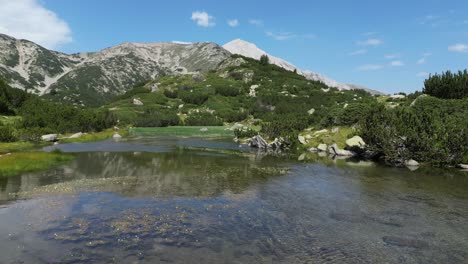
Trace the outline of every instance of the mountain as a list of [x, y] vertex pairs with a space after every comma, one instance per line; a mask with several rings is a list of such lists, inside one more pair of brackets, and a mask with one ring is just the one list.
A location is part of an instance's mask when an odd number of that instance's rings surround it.
[[268, 54], [251, 43], [237, 39], [221, 47], [214, 43], [205, 42], [201, 43], [125, 43], [95, 52], [67, 54], [46, 49], [30, 41], [17, 39], [0, 33], [0, 77], [6, 78], [12, 86], [56, 100], [63, 101], [76, 105], [100, 106], [108, 100], [124, 93], [139, 83], [148, 81], [164, 75], [177, 75], [189, 73], [203, 73], [218, 69], [220, 64], [230, 58], [233, 53], [256, 59], [265, 54], [269, 56], [272, 63], [290, 71], [296, 71], [310, 80], [319, 81], [329, 86], [344, 90], [361, 89], [374, 93], [379, 93], [362, 87], [346, 84], [341, 84], [323, 76], [309, 71], [304, 71], [281, 59]]
[[236, 39], [224, 45], [223, 44], [223, 48], [234, 54], [242, 55], [243, 56], [253, 58], [258, 60], [263, 55], [268, 55], [270, 63], [274, 64], [283, 68], [287, 70], [292, 71], [296, 70], [298, 74], [302, 75], [310, 80], [319, 81], [327, 85], [327, 86], [334, 87], [340, 90], [348, 90], [359, 89], [364, 90], [373, 94], [383, 94], [383, 93], [357, 85], [340, 83], [327, 77], [317, 73], [310, 71], [306, 70], [302, 70], [290, 63], [280, 58], [271, 55], [259, 48], [254, 44], [240, 39]]
[[153, 79], [158, 76], [199, 72], [205, 72], [215, 69], [221, 62], [230, 57], [230, 53], [215, 43], [197, 43], [191, 44], [169, 43], [125, 43], [96, 52], [72, 54], [66, 54], [48, 50], [32, 42], [25, 40], [19, 40], [6, 35], [0, 34], [0, 75], [9, 79], [12, 86], [23, 89], [36, 94], [59, 98], [74, 104], [82, 104], [98, 106], [106, 100], [123, 93], [139, 83]]

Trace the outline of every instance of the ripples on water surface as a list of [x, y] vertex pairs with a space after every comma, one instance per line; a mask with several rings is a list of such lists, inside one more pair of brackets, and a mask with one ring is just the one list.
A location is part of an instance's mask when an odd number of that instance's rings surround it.
[[202, 263], [468, 263], [468, 174], [456, 171], [419, 170], [414, 172], [405, 169], [299, 162], [285, 158], [257, 155], [230, 142], [169, 138], [150, 139], [146, 138], [117, 143], [109, 141], [93, 143], [61, 145], [63, 151], [76, 152], [76, 160], [66, 166], [45, 172], [0, 179], [0, 263]]

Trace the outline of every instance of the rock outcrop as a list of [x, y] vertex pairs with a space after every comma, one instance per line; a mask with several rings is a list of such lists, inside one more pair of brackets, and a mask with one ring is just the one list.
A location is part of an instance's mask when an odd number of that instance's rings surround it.
[[41, 136], [41, 140], [47, 142], [54, 142], [58, 140], [58, 135], [56, 134], [49, 134]]
[[329, 147], [329, 153], [333, 155], [345, 157], [351, 157], [356, 155], [356, 153], [352, 152], [352, 151], [340, 149], [337, 145], [338, 144], [334, 144], [330, 146]]

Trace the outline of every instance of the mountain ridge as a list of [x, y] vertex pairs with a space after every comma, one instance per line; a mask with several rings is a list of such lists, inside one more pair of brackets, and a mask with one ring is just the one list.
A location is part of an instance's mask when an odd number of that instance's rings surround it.
[[263, 55], [267, 55], [269, 58], [271, 63], [290, 71], [295, 71], [299, 74], [310, 80], [316, 81], [320, 81], [328, 86], [336, 88], [340, 90], [350, 90], [357, 89], [364, 90], [372, 94], [378, 94], [380, 95], [384, 93], [358, 85], [342, 83], [340, 83], [321, 74], [317, 73], [307, 70], [303, 70], [299, 68], [291, 63], [280, 58], [274, 56], [261, 49], [254, 44], [250, 42], [240, 39], [236, 39], [223, 45], [223, 49], [224, 48], [233, 54], [236, 54], [256, 59], [258, 60]]
[[221, 46], [212, 42], [185, 43], [163, 42], [142, 43], [136, 42], [125, 42], [115, 46], [105, 48], [98, 51], [68, 54], [47, 49], [31, 41], [19, 39], [0, 33], [0, 75], [10, 80], [11, 85], [35, 94], [51, 97], [77, 105], [85, 105], [98, 106], [115, 96], [122, 94], [137, 84], [154, 79], [160, 76], [206, 72], [217, 69], [222, 62], [231, 57], [231, 54], [238, 54], [255, 59], [259, 59], [261, 55], [268, 54], [270, 58], [270, 62], [290, 71], [295, 70], [309, 80], [320, 81], [328, 86], [335, 87], [342, 90], [363, 89], [374, 94], [378, 92], [356, 86], [342, 84], [310, 71], [304, 71], [283, 59], [272, 56], [260, 49], [254, 44], [238, 39]]

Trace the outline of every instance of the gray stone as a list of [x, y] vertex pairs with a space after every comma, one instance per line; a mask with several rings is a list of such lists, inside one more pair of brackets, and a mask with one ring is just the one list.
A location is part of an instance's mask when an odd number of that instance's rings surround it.
[[457, 167], [461, 169], [466, 170], [468, 169], [468, 164], [458, 164]]
[[322, 152], [326, 152], [328, 147], [326, 144], [319, 144], [317, 148], [318, 150], [318, 151]]
[[81, 132], [74, 134], [68, 138], [72, 139], [79, 138], [83, 136], [83, 133]]
[[143, 102], [142, 102], [138, 99], [134, 98], [133, 100], [133, 104], [139, 106], [143, 106], [144, 105]]
[[329, 147], [329, 152], [333, 155], [345, 157], [349, 157], [357, 155], [355, 153], [351, 151], [345, 150], [340, 149], [336, 144], [334, 144]]
[[249, 146], [252, 147], [262, 149], [267, 149], [268, 147], [268, 143], [259, 135], [252, 137], [250, 140]]
[[300, 143], [304, 145], [307, 144], [306, 138], [303, 136], [298, 136], [298, 139]]
[[201, 128], [200, 131], [203, 132], [207, 132], [208, 130], [208, 128], [204, 127], [205, 128]]
[[41, 139], [42, 141], [51, 142], [57, 141], [58, 137], [57, 134], [49, 134], [41, 136]]
[[405, 161], [405, 166], [412, 167], [416, 167], [420, 165], [418, 162], [412, 159]]
[[313, 148], [309, 148], [308, 151], [311, 152], [315, 152], [315, 153], [320, 151], [317, 149], [319, 148], [317, 148], [311, 147]]
[[122, 136], [118, 133], [117, 132], [113, 135], [113, 139], [117, 140], [122, 138]]
[[351, 138], [346, 140], [346, 147], [345, 149], [356, 153], [361, 154], [365, 152], [366, 150], [366, 144], [360, 136], [355, 136]]

